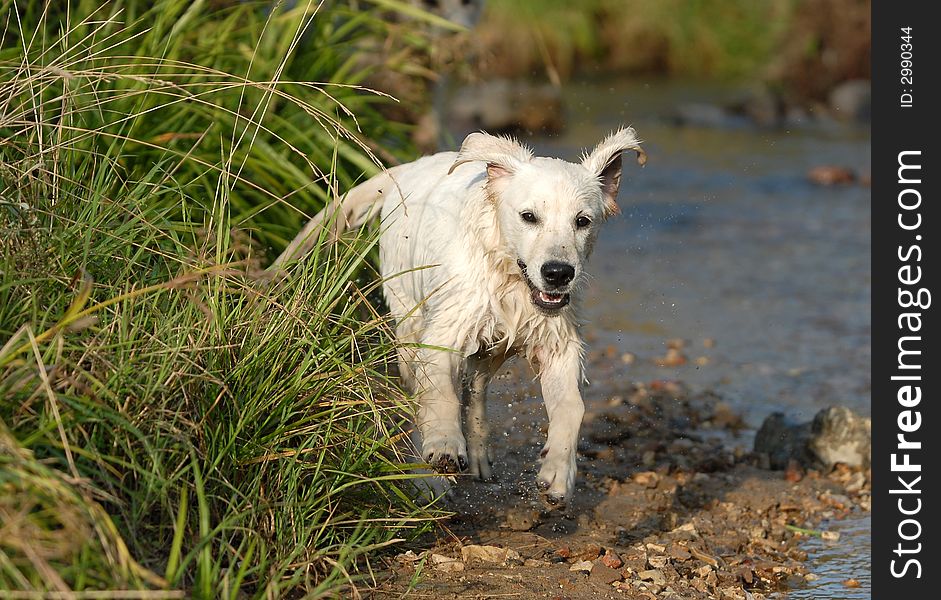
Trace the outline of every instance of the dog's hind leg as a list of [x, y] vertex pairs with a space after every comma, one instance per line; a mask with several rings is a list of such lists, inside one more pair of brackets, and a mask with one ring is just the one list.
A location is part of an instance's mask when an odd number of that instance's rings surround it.
[[492, 360], [484, 355], [478, 354], [467, 358], [463, 384], [463, 402], [465, 413], [465, 424], [470, 474], [482, 480], [490, 480], [492, 460], [488, 446], [489, 427], [486, 418], [486, 391], [493, 371]]
[[489, 480], [492, 475], [491, 471], [493, 460], [488, 444], [489, 428], [486, 416], [486, 394], [488, 385], [492, 377], [510, 355], [481, 352], [467, 359], [463, 383], [463, 402], [465, 413], [465, 425], [470, 473], [482, 480]]
[[462, 357], [459, 351], [444, 349], [456, 346], [430, 342], [425, 338], [419, 352], [415, 371], [419, 405], [417, 422], [422, 438], [422, 458], [438, 472], [448, 474], [464, 471], [468, 468], [467, 446], [461, 427], [461, 403], [456, 390], [459, 382]]

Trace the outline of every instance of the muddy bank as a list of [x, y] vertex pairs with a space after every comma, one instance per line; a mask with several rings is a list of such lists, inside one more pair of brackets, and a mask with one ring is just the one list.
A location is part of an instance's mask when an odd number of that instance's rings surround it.
[[[421, 598], [721, 598], [761, 598], [788, 589], [812, 589], [818, 578], [809, 564], [804, 542], [815, 536], [824, 544], [840, 544], [839, 536], [820, 525], [870, 511], [869, 472], [840, 465], [829, 471], [805, 470], [793, 462], [786, 471], [761, 468], [768, 461], [751, 451], [741, 418], [713, 391], [694, 393], [678, 382], [660, 380], [642, 384], [632, 384], [590, 398], [579, 454], [579, 475], [574, 503], [562, 510], [546, 510], [533, 488], [536, 460], [544, 431], [540, 404], [533, 400], [536, 391], [524, 383], [516, 394], [497, 396], [510, 424], [494, 439], [495, 481], [486, 483], [463, 479], [456, 485], [448, 506], [456, 512], [434, 535], [405, 553], [389, 559], [382, 584], [371, 594], [377, 598], [400, 595], [418, 577], [410, 597]], [[867, 573], [845, 573], [845, 586], [854, 586]], [[520, 382], [520, 373], [511, 371], [506, 378]]]

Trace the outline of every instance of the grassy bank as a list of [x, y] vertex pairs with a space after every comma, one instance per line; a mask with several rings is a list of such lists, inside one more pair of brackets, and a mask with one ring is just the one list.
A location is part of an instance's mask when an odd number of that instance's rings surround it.
[[791, 23], [794, 2], [790, 0], [768, 2], [667, 0], [662, 2], [639, 0], [591, 0], [575, 3], [558, 0], [538, 1], [493, 0], [489, 3], [483, 27], [485, 47], [499, 57], [512, 57], [509, 65], [505, 60], [495, 61], [493, 69], [512, 69], [522, 73], [544, 66], [557, 70], [564, 76], [587, 67], [634, 72], [649, 72], [682, 76], [710, 76], [733, 77], [753, 74], [765, 66]]
[[488, 76], [550, 77], [559, 81], [577, 72], [590, 75], [599, 71], [650, 74], [692, 78], [764, 80], [803, 100], [823, 98], [835, 83], [849, 79], [869, 77], [870, 31], [870, 2], [866, 0], [775, 0], [757, 3], [747, 0], [587, 0], [575, 3], [558, 0], [489, 0], [483, 21], [477, 31], [482, 72]]
[[374, 239], [351, 240], [314, 255], [288, 284], [260, 286], [252, 273], [331, 195], [376, 169], [376, 152], [409, 154], [403, 127], [380, 117], [376, 108], [390, 99], [357, 87], [369, 71], [359, 66], [361, 41], [382, 34], [383, 22], [375, 12], [302, 1], [272, 11], [270, 3], [113, 0], [109, 2], [20, 2], [0, 1], [4, 29], [0, 54], [0, 590], [146, 590], [146, 597], [275, 597], [288, 592], [327, 596], [351, 581], [369, 584], [368, 552], [421, 528], [429, 514], [410, 500], [396, 441], [409, 406], [386, 375], [392, 342], [386, 323], [366, 299], [375, 279], [366, 260]]

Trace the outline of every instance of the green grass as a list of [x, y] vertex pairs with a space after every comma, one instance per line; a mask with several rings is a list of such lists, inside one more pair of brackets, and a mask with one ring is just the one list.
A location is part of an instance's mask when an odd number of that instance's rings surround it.
[[427, 527], [430, 511], [412, 500], [398, 440], [411, 407], [388, 375], [393, 342], [387, 323], [370, 301], [377, 280], [367, 259], [376, 240], [368, 235], [318, 250], [287, 283], [261, 286], [254, 274], [326, 200], [377, 169], [378, 157], [410, 156], [406, 126], [385, 120], [378, 110], [391, 100], [360, 85], [382, 61], [363, 60], [362, 49], [386, 30], [377, 8], [301, 2], [271, 10], [272, 4], [197, 0], [40, 2], [0, 0], [0, 572], [0, 590], [42, 591], [145, 590], [150, 597], [275, 597], [288, 593], [315, 597], [335, 594], [346, 585], [370, 586], [370, 552]]

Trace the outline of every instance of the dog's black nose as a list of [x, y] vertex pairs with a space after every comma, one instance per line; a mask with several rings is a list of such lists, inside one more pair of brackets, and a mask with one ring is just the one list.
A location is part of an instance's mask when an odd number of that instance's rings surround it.
[[560, 287], [566, 285], [574, 279], [575, 273], [575, 268], [571, 265], [565, 263], [553, 261], [542, 264], [540, 271], [543, 278], [548, 285]]

